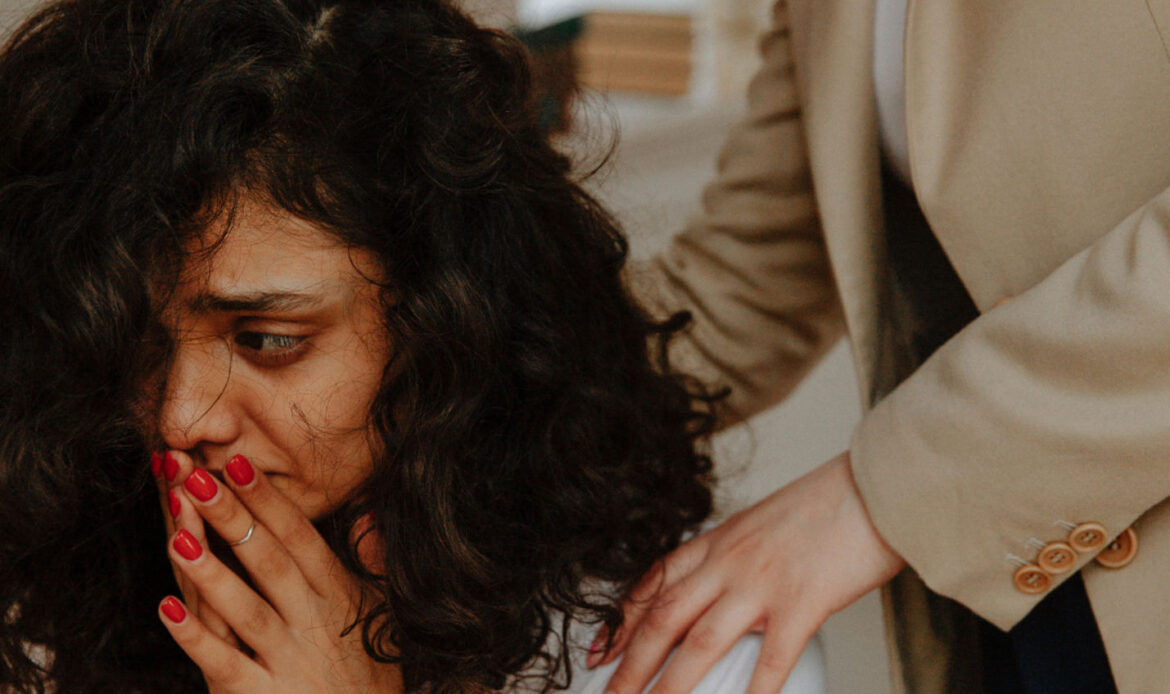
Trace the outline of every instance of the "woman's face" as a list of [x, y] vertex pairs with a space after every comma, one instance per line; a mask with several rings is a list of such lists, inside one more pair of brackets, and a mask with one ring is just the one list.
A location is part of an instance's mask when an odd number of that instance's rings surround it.
[[214, 251], [190, 254], [179, 285], [161, 314], [175, 341], [174, 359], [168, 369], [155, 425], [166, 446], [188, 452], [198, 466], [219, 473], [234, 454], [242, 453], [311, 518], [315, 519], [336, 507], [370, 470], [372, 457], [369, 434], [369, 411], [391, 352], [383, 323], [379, 287], [369, 280], [379, 278], [379, 268], [371, 252], [350, 249], [315, 225], [246, 199], [240, 204], [231, 229], [224, 235], [223, 221], [211, 227], [191, 248], [196, 251], [224, 236]]

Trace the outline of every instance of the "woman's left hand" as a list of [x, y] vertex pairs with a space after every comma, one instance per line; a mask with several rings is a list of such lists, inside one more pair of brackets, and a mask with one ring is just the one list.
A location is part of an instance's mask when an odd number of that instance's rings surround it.
[[220, 536], [226, 539], [260, 592], [253, 589], [189, 532], [181, 529], [169, 541], [169, 558], [207, 604], [213, 608], [254, 655], [217, 636], [174, 597], [164, 599], [159, 608], [160, 618], [176, 642], [199, 666], [213, 694], [254, 694], [277, 691], [282, 694], [395, 693], [403, 691], [399, 667], [374, 661], [363, 649], [360, 627], [341, 635], [356, 618], [361, 589], [305, 515], [242, 456], [235, 456], [225, 469], [228, 485], [222, 484], [199, 468], [186, 475], [180, 504], [194, 508]]

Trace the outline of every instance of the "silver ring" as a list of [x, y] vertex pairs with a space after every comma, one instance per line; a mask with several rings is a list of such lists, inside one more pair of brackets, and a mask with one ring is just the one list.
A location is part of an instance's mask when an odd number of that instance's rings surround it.
[[232, 547], [241, 545], [245, 543], [251, 539], [254, 531], [256, 528], [256, 524], [257, 523], [253, 522], [247, 531], [246, 535], [241, 539], [237, 541], [229, 543]]

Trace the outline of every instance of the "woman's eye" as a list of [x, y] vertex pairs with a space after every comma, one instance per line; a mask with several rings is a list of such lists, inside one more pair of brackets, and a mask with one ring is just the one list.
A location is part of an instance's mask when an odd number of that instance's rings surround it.
[[238, 332], [234, 339], [235, 343], [249, 352], [248, 357], [265, 365], [274, 365], [288, 361], [300, 351], [298, 348], [305, 344], [306, 337], [249, 331]]

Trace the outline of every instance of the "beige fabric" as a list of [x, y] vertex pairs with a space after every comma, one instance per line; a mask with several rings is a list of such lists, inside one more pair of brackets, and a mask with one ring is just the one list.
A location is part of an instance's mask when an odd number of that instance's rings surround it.
[[[907, 125], [913, 187], [937, 237], [982, 314], [900, 385], [891, 362], [895, 306], [887, 286], [872, 75], [873, 0], [781, 0], [763, 47], [764, 67], [751, 86], [748, 119], [730, 133], [701, 215], [650, 268], [649, 281], [662, 308], [691, 308], [697, 323], [675, 352], [683, 364], [733, 388], [731, 422], [782, 400], [847, 325], [862, 396], [872, 405], [852, 439], [853, 469], [876, 526], [912, 566], [885, 591], [896, 690], [915, 693], [960, 692], [969, 658], [961, 626], [949, 621], [949, 597], [1004, 629], [1018, 622], [1040, 599], [1014, 590], [1007, 555], [1034, 556], [1028, 538], [1050, 541], [1068, 534], [1055, 521], [1099, 521], [1113, 534], [1134, 523], [1141, 542], [1135, 563], [1120, 570], [1102, 569], [1083, 556], [1079, 563], [1121, 694], [1166, 691], [1170, 677], [1170, 621], [1163, 615], [1170, 596], [1170, 419], [1170, 0], [980, 0], [976, 2], [910, 0], [905, 54]], [[919, 578], [945, 598], [922, 591]], [[991, 309], [1005, 295], [1016, 299]]]

